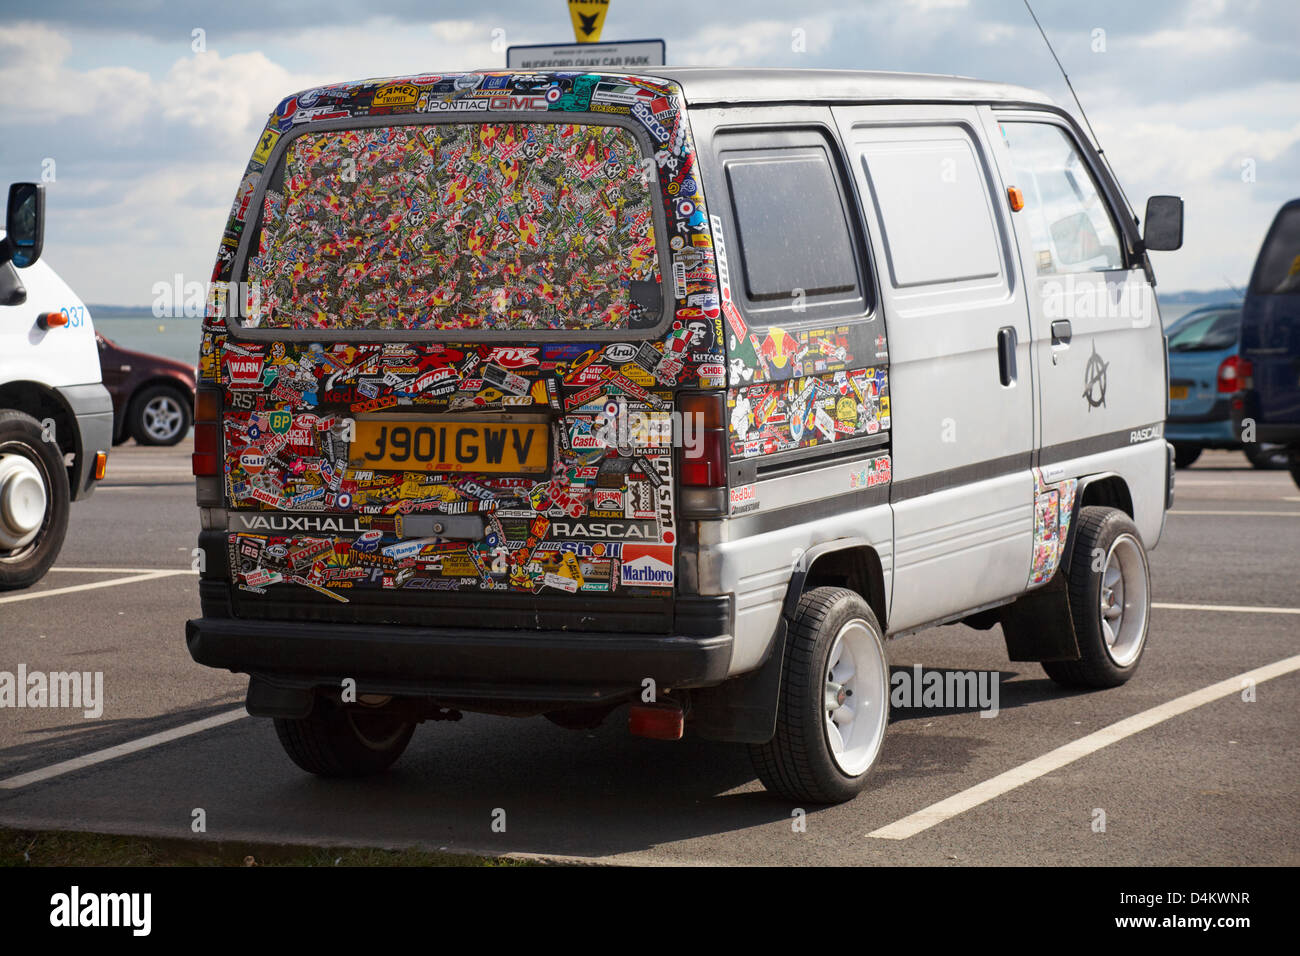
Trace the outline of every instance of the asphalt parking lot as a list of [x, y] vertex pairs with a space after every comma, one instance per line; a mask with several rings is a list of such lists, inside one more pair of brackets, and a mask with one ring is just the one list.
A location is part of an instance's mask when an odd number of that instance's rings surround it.
[[[1033, 664], [1008, 664], [999, 629], [937, 628], [888, 643], [891, 666], [996, 670], [1002, 677], [999, 714], [896, 708], [872, 787], [852, 803], [805, 814], [760, 789], [743, 748], [689, 739], [673, 743], [631, 738], [616, 718], [592, 732], [565, 731], [542, 719], [516, 720], [468, 714], [458, 723], [424, 723], [394, 770], [373, 780], [334, 782], [307, 777], [283, 755], [270, 722], [242, 714], [245, 678], [193, 665], [183, 643], [183, 621], [199, 612], [191, 557], [198, 521], [185, 442], [173, 449], [117, 448], [106, 484], [88, 501], [74, 506], [66, 545], [53, 571], [31, 591], [0, 594], [0, 671], [102, 671], [103, 715], [91, 718], [69, 709], [0, 709], [0, 825], [223, 840], [445, 849], [614, 862], [708, 864], [1016, 864], [1243, 865], [1300, 864], [1300, 493], [1285, 471], [1253, 471], [1239, 453], [1209, 452], [1178, 477], [1177, 500], [1152, 561], [1155, 608], [1148, 648], [1139, 674], [1123, 688], [1089, 694], [1061, 691]], [[190, 830], [196, 809], [204, 810], [206, 834]]]

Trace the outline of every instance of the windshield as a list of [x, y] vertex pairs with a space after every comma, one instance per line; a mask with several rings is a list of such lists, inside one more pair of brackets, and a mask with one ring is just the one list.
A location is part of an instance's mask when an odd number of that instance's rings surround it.
[[260, 229], [248, 262], [245, 326], [290, 329], [441, 330], [595, 330], [650, 329], [658, 324], [662, 310], [660, 273], [652, 211], [654, 180], [643, 173], [640, 147], [631, 131], [618, 126], [548, 123], [488, 122], [427, 124], [336, 130], [300, 135], [291, 141], [264, 194]]

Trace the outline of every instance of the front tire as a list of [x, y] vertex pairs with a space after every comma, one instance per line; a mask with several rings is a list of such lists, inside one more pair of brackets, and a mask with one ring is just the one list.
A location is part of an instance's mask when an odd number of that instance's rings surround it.
[[415, 725], [399, 719], [385, 708], [368, 708], [361, 706], [346, 706], [318, 694], [310, 715], [302, 719], [274, 718], [274, 724], [282, 747], [294, 763], [307, 772], [326, 777], [358, 777], [376, 774], [386, 769], [400, 757], [410, 741]]
[[870, 608], [857, 593], [842, 588], [820, 587], [803, 594], [789, 628], [784, 655], [775, 734], [770, 742], [749, 747], [755, 771], [767, 790], [796, 803], [831, 804], [850, 800], [864, 789], [883, 742], [889, 715], [889, 670], [880, 626]]
[[57, 558], [66, 534], [70, 508], [70, 489], [67, 469], [57, 445], [44, 439], [42, 426], [32, 416], [16, 411], [0, 411], [0, 591], [26, 588], [39, 581]]
[[127, 418], [129, 431], [140, 445], [161, 446], [171, 446], [177, 444], [188, 434], [192, 419], [189, 401], [177, 389], [164, 385], [157, 385], [145, 389], [132, 398]]
[[1145, 649], [1151, 608], [1149, 568], [1146, 553], [1134, 524], [1125, 513], [1108, 507], [1088, 506], [1079, 512], [1068, 582], [1070, 611], [1081, 656], [1078, 660], [1041, 662], [1049, 677], [1062, 686], [1086, 688], [1106, 688], [1121, 685], [1134, 675]]

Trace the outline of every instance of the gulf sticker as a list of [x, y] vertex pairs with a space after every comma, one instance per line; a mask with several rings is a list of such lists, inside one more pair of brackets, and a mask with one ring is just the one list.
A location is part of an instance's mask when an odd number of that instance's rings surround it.
[[242, 453], [240, 457], [240, 464], [244, 471], [251, 475], [259, 474], [265, 466], [266, 461], [266, 457], [262, 452], [249, 450]]

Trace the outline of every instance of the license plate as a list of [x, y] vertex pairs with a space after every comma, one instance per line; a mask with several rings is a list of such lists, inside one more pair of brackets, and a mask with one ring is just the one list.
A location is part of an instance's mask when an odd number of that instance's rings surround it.
[[1171, 400], [1183, 400], [1187, 399], [1189, 392], [1189, 386], [1170, 386], [1170, 396]]
[[461, 419], [414, 420], [405, 417], [396, 419], [361, 419], [356, 421], [354, 438], [350, 446], [350, 458], [354, 467], [362, 469], [493, 474], [543, 474], [549, 471], [549, 425], [543, 421], [526, 422], [513, 420], [476, 421]]

